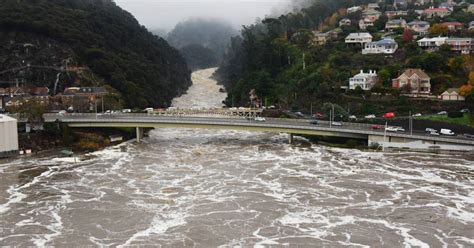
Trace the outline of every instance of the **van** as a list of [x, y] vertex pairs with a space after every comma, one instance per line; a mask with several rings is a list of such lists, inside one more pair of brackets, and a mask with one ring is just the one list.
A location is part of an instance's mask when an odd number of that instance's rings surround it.
[[451, 130], [449, 129], [441, 129], [440, 132], [440, 134], [444, 135], [453, 136], [456, 134]]

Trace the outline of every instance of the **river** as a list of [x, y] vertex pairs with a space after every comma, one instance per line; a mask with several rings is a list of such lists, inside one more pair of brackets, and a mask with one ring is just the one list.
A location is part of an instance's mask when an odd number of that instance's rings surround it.
[[[74, 164], [72, 160], [49, 157], [20, 159], [0, 164], [0, 246], [107, 246], [216, 247], [322, 247], [370, 247], [463, 247], [474, 247], [474, 160], [473, 156], [414, 153], [374, 153], [355, 150], [331, 148], [312, 144], [302, 138], [296, 138], [294, 145], [288, 145], [286, 135], [229, 131], [178, 129], [155, 129], [141, 144], [130, 142], [93, 153]], [[220, 88], [210, 78], [213, 68], [193, 73], [194, 85], [187, 94], [175, 100], [173, 104], [177, 107], [221, 106], [224, 95], [214, 92]], [[212, 90], [211, 94], [203, 93], [202, 89]]]

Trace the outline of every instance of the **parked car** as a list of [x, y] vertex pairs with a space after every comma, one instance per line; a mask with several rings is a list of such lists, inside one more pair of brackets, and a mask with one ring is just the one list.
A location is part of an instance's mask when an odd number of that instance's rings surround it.
[[425, 131], [426, 133], [437, 132], [437, 130], [432, 128], [426, 128]]
[[420, 117], [423, 115], [421, 113], [417, 113], [411, 116], [415, 117]]
[[350, 120], [357, 120], [357, 117], [355, 115], [351, 115], [347, 118]]
[[462, 113], [469, 113], [470, 112], [469, 109], [463, 109], [459, 111]]
[[381, 128], [380, 125], [374, 124], [375, 125], [371, 125], [371, 129], [377, 130]]
[[447, 115], [448, 114], [447, 111], [440, 111], [442, 112], [438, 112], [437, 115]]
[[295, 112], [295, 115], [299, 117], [304, 117], [304, 115], [300, 112]]
[[452, 130], [448, 129], [441, 129], [440, 132], [440, 134], [450, 136], [454, 136], [455, 134]]
[[463, 136], [470, 139], [474, 139], [474, 135], [472, 134], [465, 133]]
[[368, 115], [363, 118], [367, 119], [373, 119], [377, 117], [375, 115], [371, 114], [372, 115]]
[[267, 120], [263, 117], [255, 117], [254, 120], [260, 122], [264, 122]]
[[66, 110], [62, 110], [58, 112], [58, 115], [63, 116], [67, 114], [67, 111]]
[[440, 134], [435, 130], [431, 132], [428, 134], [434, 136], [439, 136]]
[[325, 116], [321, 113], [317, 112], [318, 113], [315, 113], [311, 116], [314, 118], [322, 118]]
[[[394, 118], [395, 117], [395, 113], [391, 112], [388, 112], [384, 114], [383, 117], [384, 118]], [[374, 117], [375, 119], [375, 116]]]
[[332, 125], [335, 126], [342, 126], [342, 123], [340, 122], [332, 122]]
[[122, 113], [130, 113], [133, 111], [130, 109], [124, 109], [123, 108]]
[[312, 125], [318, 125], [319, 124], [317, 120], [311, 120], [309, 123]]

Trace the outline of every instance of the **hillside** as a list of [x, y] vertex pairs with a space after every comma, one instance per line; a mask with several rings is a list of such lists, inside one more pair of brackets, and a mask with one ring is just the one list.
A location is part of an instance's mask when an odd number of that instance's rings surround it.
[[[130, 14], [119, 7], [111, 0], [3, 0], [0, 4], [0, 71], [27, 65], [58, 67], [71, 66], [88, 69], [90, 76], [82, 77], [71, 73], [61, 76], [60, 88], [85, 84], [104, 84], [109, 85], [120, 93], [127, 107], [168, 106], [174, 97], [184, 92], [191, 84], [190, 73], [182, 56], [164, 40], [150, 33]], [[57, 71], [29, 69], [1, 74], [2, 81], [9, 81], [19, 79], [40, 86], [53, 87]]]
[[[472, 37], [474, 33], [467, 30], [469, 21], [473, 19], [473, 14], [465, 11], [462, 6], [456, 6], [450, 15], [444, 17], [429, 18], [417, 14], [414, 9], [423, 11], [431, 6], [410, 6], [404, 9], [403, 16], [393, 16], [389, 19], [385, 13], [396, 11], [392, 4], [380, 4], [377, 12], [382, 13], [374, 24], [365, 30], [359, 27], [359, 22], [368, 8], [367, 4], [375, 1], [340, 1], [318, 0], [302, 10], [275, 18], [267, 18], [254, 25], [244, 27], [240, 36], [232, 39], [231, 48], [225, 56], [218, 71], [218, 77], [229, 93], [227, 104], [237, 106], [250, 106], [248, 93], [253, 88], [264, 103], [294, 110], [327, 112], [329, 106], [335, 103], [342, 114], [377, 114], [392, 110], [406, 115], [411, 111], [429, 112], [462, 108], [465, 103], [460, 101], [450, 103], [437, 100], [438, 96], [449, 88], [458, 88], [469, 82], [469, 73], [473, 71], [474, 60], [472, 55], [466, 55], [452, 50], [446, 44], [433, 51], [427, 51], [419, 47], [416, 41], [424, 36], [402, 28], [386, 30], [386, 25], [389, 20], [404, 19], [407, 23], [420, 19], [432, 25], [425, 37], [436, 37], [440, 35], [452, 37]], [[425, 98], [412, 98], [404, 94], [407, 89], [392, 89], [392, 81], [409, 68], [419, 68], [428, 74], [431, 79], [431, 95]], [[363, 54], [363, 46], [346, 44], [345, 39], [348, 35], [357, 32], [369, 32], [375, 42], [390, 37], [398, 44], [398, 48], [394, 54]], [[369, 90], [348, 90], [349, 79], [361, 71], [367, 72], [372, 71], [377, 72], [378, 79], [374, 87]], [[462, 22], [463, 28], [456, 31], [440, 30], [439, 25], [444, 22]], [[361, 9], [348, 14], [348, 8], [359, 5]], [[338, 22], [346, 18], [350, 24], [340, 26]], [[474, 100], [473, 96], [466, 101]]]

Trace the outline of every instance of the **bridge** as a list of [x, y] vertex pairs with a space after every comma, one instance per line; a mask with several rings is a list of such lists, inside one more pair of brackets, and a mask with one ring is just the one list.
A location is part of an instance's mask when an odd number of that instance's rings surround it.
[[127, 127], [136, 128], [137, 141], [140, 142], [143, 137], [143, 128], [187, 128], [220, 129], [279, 133], [284, 133], [289, 134], [289, 142], [293, 142], [293, 135], [308, 135], [349, 138], [350, 139], [362, 139], [367, 141], [369, 145], [373, 143], [377, 143], [384, 147], [419, 149], [423, 150], [430, 149], [474, 151], [474, 140], [459, 136], [433, 136], [426, 134], [422, 131], [416, 131], [412, 134], [397, 132], [386, 132], [383, 130], [372, 130], [370, 124], [356, 123], [342, 123], [342, 126], [329, 125], [329, 122], [323, 121], [319, 121], [318, 125], [311, 124], [309, 120], [299, 119], [290, 119], [268, 118], [264, 121], [256, 121], [254, 118], [244, 117], [238, 115], [232, 116], [209, 117], [204, 116], [168, 115], [156, 113], [146, 114], [68, 114], [64, 115], [54, 114], [45, 114], [45, 122], [60, 122], [74, 128], [115, 127]]

